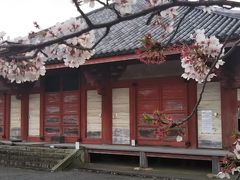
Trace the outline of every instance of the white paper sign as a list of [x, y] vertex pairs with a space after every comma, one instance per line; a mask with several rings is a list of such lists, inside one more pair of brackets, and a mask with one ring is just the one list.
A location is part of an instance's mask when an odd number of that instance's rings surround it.
[[201, 111], [202, 121], [202, 128], [201, 132], [203, 133], [207, 133], [209, 134], [213, 133], [213, 120], [212, 116], [213, 114], [211, 110], [203, 110]]

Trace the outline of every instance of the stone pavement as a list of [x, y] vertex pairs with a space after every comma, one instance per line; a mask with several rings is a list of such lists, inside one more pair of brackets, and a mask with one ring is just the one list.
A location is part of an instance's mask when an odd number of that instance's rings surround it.
[[[38, 171], [25, 169], [6, 167], [0, 167], [0, 180], [96, 180], [94, 179], [101, 180], [154, 180], [158, 179], [163, 180], [199, 180], [210, 179], [205, 175], [198, 174], [194, 174], [191, 176], [183, 176], [180, 178], [176, 177], [164, 176], [167, 174], [156, 173], [156, 171], [148, 170], [131, 170], [126, 168], [122, 168], [117, 166], [113, 166], [112, 168], [108, 166], [104, 166], [100, 167], [95, 166], [96, 168], [91, 170], [85, 169], [81, 170], [77, 169], [66, 171], [54, 172]], [[105, 169], [108, 168], [108, 170]]]
[[94, 172], [99, 172], [110, 173], [114, 172], [116, 174], [135, 177], [143, 177], [151, 179], [157, 179], [182, 180], [210, 180], [212, 179], [208, 176], [213, 177], [213, 174], [203, 169], [190, 169], [178, 167], [162, 167], [144, 168], [134, 167], [130, 165], [121, 165], [111, 164], [101, 163], [103, 164], [97, 163], [88, 163], [90, 164], [84, 166], [83, 168], [89, 169]]
[[59, 172], [54, 172], [54, 173], [42, 171], [36, 171], [23, 169], [15, 168], [4, 167], [0, 167], [0, 180], [96, 180], [94, 179], [101, 180], [149, 180], [149, 178], [144, 178], [127, 176], [110, 174], [91, 172], [79, 170], [74, 170]]
[[155, 179], [168, 180], [181, 180], [178, 178], [176, 179], [168, 178], [152, 177], [140, 175], [139, 176], [128, 174], [110, 173], [102, 171], [98, 171], [78, 170], [76, 169], [74, 170], [55, 172], [38, 171], [25, 169], [6, 167], [1, 167], [0, 165], [0, 180], [151, 180]]

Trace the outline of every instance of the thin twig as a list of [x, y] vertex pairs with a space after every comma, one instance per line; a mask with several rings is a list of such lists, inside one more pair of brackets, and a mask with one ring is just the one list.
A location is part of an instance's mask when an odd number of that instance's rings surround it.
[[93, 25], [91, 21], [88, 17], [81, 9], [79, 6], [78, 2], [76, 1], [78, 0], [73, 0], [73, 2], [76, 8], [81, 15], [88, 25], [88, 26], [92, 26]]
[[116, 14], [118, 19], [121, 18], [121, 14], [119, 12], [115, 7], [113, 4], [108, 6], [110, 10], [111, 10]]
[[111, 28], [109, 27], [107, 27], [104, 34], [92, 47], [93, 50], [109, 33]]
[[151, 22], [154, 17], [159, 14], [159, 12], [155, 12], [151, 14], [150, 15], [146, 23], [146, 25], [150, 25]]
[[37, 50], [36, 50], [32, 56], [10, 56], [5, 58], [8, 60], [13, 60], [13, 59], [18, 61], [21, 60], [28, 60], [36, 58], [39, 52], [41, 52], [41, 50], [39, 49]]
[[99, 40], [98, 38], [98, 40], [93, 46], [89, 48], [83, 47], [83, 46], [79, 44], [80, 45], [74, 45], [70, 44], [65, 41], [61, 44], [64, 44], [70, 47], [82, 50], [88, 50], [89, 51], [94, 49], [104, 38], [108, 35], [110, 31], [110, 27], [107, 27], [104, 34], [103, 35]]
[[108, 5], [100, 0], [97, 0], [95, 1], [104, 6], [106, 6]]
[[166, 42], [166, 46], [168, 46], [176, 35], [180, 27], [182, 22], [183, 22], [185, 18], [194, 8], [192, 7], [190, 7], [184, 14], [179, 21], [176, 28], [173, 33], [170, 37], [167, 43]]

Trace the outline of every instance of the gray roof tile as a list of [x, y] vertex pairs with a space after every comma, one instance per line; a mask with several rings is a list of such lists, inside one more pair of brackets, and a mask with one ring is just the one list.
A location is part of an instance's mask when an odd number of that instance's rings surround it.
[[[106, 38], [104, 38], [102, 42], [98, 44], [94, 57], [101, 57], [117, 55], [131, 53], [137, 48], [141, 47], [140, 39], [146, 34], [151, 33], [154, 39], [160, 40], [165, 31], [159, 27], [149, 25], [145, 25], [149, 15], [132, 20], [123, 22], [122, 22], [112, 27], [110, 32]], [[211, 14], [206, 13], [200, 8], [195, 8], [186, 16], [178, 32], [172, 42], [172, 43], [177, 43], [190, 42], [190, 34], [194, 32], [195, 29], [205, 29], [207, 36], [214, 35], [218, 37], [223, 41], [235, 27], [240, 25], [240, 15], [218, 11]], [[115, 17], [114, 13], [109, 10], [104, 8], [101, 8], [88, 14], [89, 18], [95, 23], [100, 23], [107, 22], [114, 19]], [[136, 5], [134, 7], [135, 12], [142, 10], [148, 6], [145, 0], [138, 0]], [[179, 15], [176, 21], [175, 26], [180, 19], [188, 9], [188, 7], [181, 7], [178, 9]], [[96, 31], [96, 38], [100, 38], [104, 32], [103, 28]], [[169, 38], [171, 34], [170, 34], [160, 41], [166, 43]], [[239, 27], [235, 34], [237, 38], [240, 37], [240, 29]]]
[[[141, 47], [140, 39], [146, 34], [151, 33], [154, 39], [160, 40], [164, 34], [164, 30], [156, 26], [146, 25], [146, 22], [149, 15], [129, 21], [126, 21], [118, 24], [112, 27], [111, 31], [108, 35], [96, 48], [96, 53], [94, 57], [104, 56], [108, 56], [114, 54], [120, 54], [132, 52], [137, 48]], [[215, 35], [223, 40], [240, 22], [239, 16], [227, 13], [217, 12], [210, 14], [206, 13], [200, 8], [196, 8], [188, 14], [182, 24], [172, 43], [177, 43], [190, 42], [190, 34], [194, 32], [195, 29], [205, 29], [207, 36]], [[89, 14], [90, 18], [96, 23], [109, 21], [110, 19], [114, 19], [113, 13], [106, 9], [102, 8]], [[138, 0], [136, 5], [134, 7], [134, 11], [140, 11], [148, 6], [144, 0]], [[178, 11], [179, 15], [176, 20], [175, 27], [177, 23], [181, 17], [188, 9], [187, 7], [180, 7]], [[169, 35], [164, 38], [161, 42], [166, 43], [170, 36]], [[240, 35], [240, 27], [235, 34], [238, 36]], [[98, 38], [98, 34], [102, 34], [102, 32], [96, 32]]]

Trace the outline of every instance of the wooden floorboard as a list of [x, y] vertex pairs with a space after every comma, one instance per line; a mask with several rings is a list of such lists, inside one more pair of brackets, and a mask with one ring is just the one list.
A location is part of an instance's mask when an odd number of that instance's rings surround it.
[[[104, 151], [104, 150], [108, 151], [137, 152], [156, 153], [160, 153], [186, 155], [206, 156], [214, 156], [223, 157], [228, 154], [228, 155], [232, 155], [231, 154], [229, 151], [218, 149], [196, 149], [184, 148], [164, 147], [141, 146], [137, 146], [133, 147], [134, 146], [116, 145], [100, 145], [84, 144], [79, 145], [81, 146], [92, 151], [96, 150], [97, 151]], [[76, 146], [73, 144], [52, 144], [53, 146], [58, 147], [66, 147], [73, 148]]]

